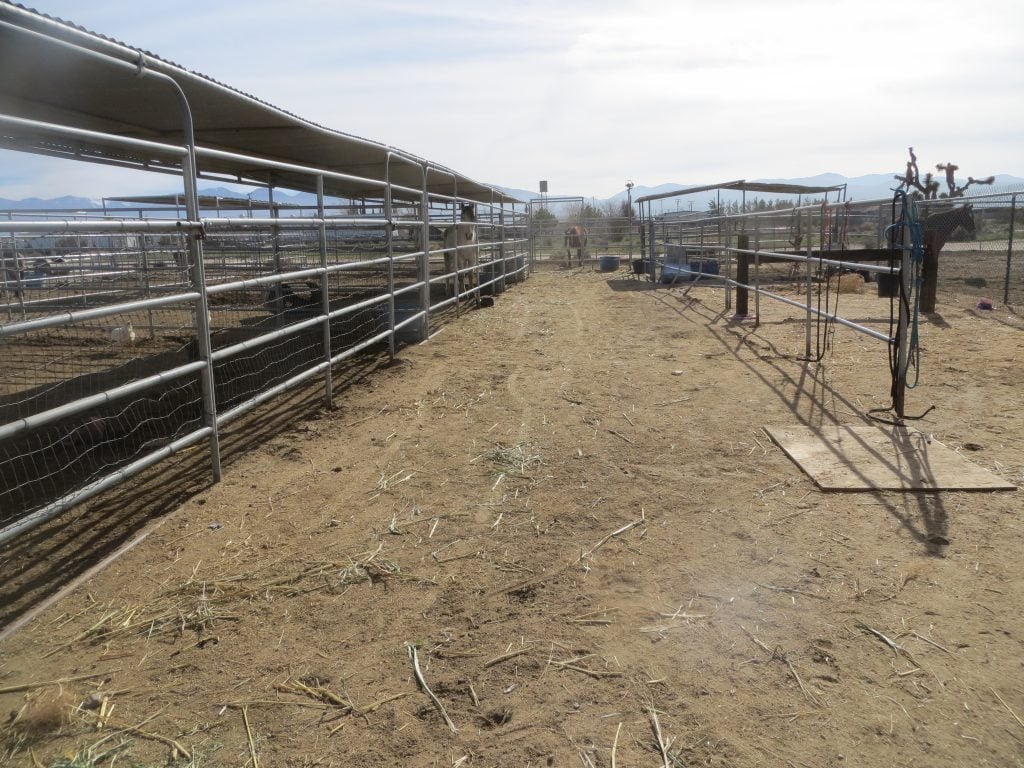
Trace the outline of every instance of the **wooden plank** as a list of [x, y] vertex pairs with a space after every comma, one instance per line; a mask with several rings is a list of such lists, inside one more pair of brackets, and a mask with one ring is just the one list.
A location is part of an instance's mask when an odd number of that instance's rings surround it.
[[788, 456], [824, 490], [1016, 490], [1016, 486], [1006, 481], [924, 434], [904, 427], [827, 425], [820, 427], [791, 426], [785, 427], [766, 427], [766, 431]]

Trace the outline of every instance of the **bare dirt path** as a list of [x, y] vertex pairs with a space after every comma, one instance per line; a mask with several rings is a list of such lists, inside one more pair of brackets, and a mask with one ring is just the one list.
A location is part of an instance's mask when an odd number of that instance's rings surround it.
[[[800, 363], [804, 327], [769, 307], [762, 328], [727, 322], [719, 289], [655, 289], [621, 275], [552, 270], [499, 297], [495, 308], [469, 313], [430, 342], [403, 350], [399, 363], [339, 397], [339, 409], [299, 423], [231, 467], [222, 483], [189, 500], [167, 526], [0, 647], [0, 711], [15, 713], [5, 728], [0, 756], [15, 765], [56, 765], [59, 757], [121, 764], [223, 766], [662, 766], [1024, 765], [1024, 693], [1018, 493], [823, 493], [765, 437], [762, 426], [865, 422], [865, 410], [888, 404], [887, 370], [879, 344], [840, 331], [821, 365]], [[924, 326], [925, 380], [909, 410], [938, 407], [916, 426], [995, 472], [1020, 485], [1024, 463], [1021, 333], [964, 303]], [[853, 315], [885, 324], [889, 303], [866, 295], [843, 298]], [[93, 674], [99, 677], [8, 692], [3, 688]], [[415, 679], [411, 648], [436, 703]], [[99, 709], [70, 710], [93, 694]]]

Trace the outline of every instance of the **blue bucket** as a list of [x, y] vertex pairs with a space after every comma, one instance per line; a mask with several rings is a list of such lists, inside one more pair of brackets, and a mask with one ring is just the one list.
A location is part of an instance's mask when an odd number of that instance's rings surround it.
[[719, 265], [716, 259], [695, 259], [687, 263], [679, 264], [671, 264], [667, 263], [663, 265], [660, 278], [660, 283], [670, 283], [685, 282], [695, 280], [702, 275], [719, 275]]
[[619, 270], [620, 266], [620, 259], [616, 256], [601, 256], [599, 259], [599, 272], [615, 272]]

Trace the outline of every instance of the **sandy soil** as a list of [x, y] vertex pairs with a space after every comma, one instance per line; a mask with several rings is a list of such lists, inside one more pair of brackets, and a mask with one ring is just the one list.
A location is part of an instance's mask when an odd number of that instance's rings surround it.
[[[730, 321], [717, 288], [655, 288], [620, 274], [559, 270], [539, 273], [483, 310], [469, 313], [426, 344], [404, 349], [398, 363], [342, 394], [335, 411], [304, 419], [230, 466], [222, 483], [193, 497], [143, 543], [0, 645], [0, 761], [13, 765], [380, 766], [1024, 766], [1024, 567], [1016, 557], [1020, 493], [824, 493], [764, 435], [763, 426], [869, 423], [866, 410], [890, 404], [887, 364], [881, 344], [840, 328], [821, 364], [801, 363], [804, 328], [789, 308], [765, 304], [763, 325]], [[908, 399], [909, 414], [936, 408], [912, 425], [1012, 483], [1024, 483], [1023, 337], [1003, 309], [981, 313], [967, 295], [942, 304], [923, 326], [922, 384]], [[851, 293], [840, 298], [846, 314], [883, 329], [888, 323], [889, 301]], [[436, 703], [416, 681], [412, 648], [418, 668]]]

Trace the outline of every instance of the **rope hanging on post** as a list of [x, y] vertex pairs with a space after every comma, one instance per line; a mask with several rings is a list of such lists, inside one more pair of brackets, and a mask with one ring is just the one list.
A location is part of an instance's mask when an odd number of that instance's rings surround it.
[[[907, 370], [899, 371], [899, 340], [889, 348], [892, 405], [886, 409], [870, 409], [869, 414], [891, 410], [897, 407], [900, 387], [911, 389], [917, 386], [920, 376], [920, 342], [919, 333], [920, 297], [923, 284], [922, 266], [924, 259], [923, 232], [916, 215], [916, 211], [905, 190], [897, 189], [892, 202], [892, 223], [885, 231], [887, 241], [891, 249], [910, 254], [909, 260], [911, 272], [909, 276], [900, 276], [898, 297], [900, 313], [907, 312]], [[890, 338], [897, 325], [896, 314], [896, 296], [890, 300]], [[902, 423], [902, 419], [920, 419], [935, 407], [931, 406], [918, 416], [910, 417], [897, 413], [898, 421], [889, 423]], [[908, 380], [908, 373], [912, 367], [914, 371], [913, 383]]]

